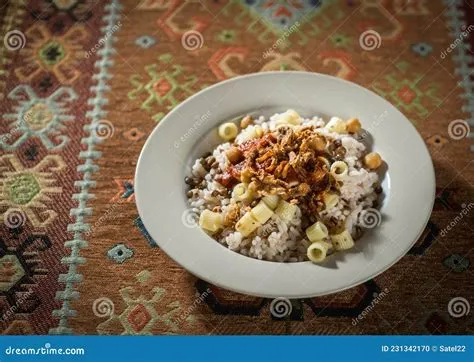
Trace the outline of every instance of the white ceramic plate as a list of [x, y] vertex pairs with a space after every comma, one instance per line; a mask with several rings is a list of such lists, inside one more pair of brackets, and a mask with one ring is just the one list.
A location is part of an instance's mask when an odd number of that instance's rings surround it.
[[[435, 178], [431, 159], [422, 139], [407, 118], [388, 102], [372, 92], [353, 83], [322, 74], [301, 72], [266, 72], [239, 77], [214, 85], [189, 98], [169, 113], [152, 132], [142, 150], [136, 170], [135, 183], [136, 202], [140, 216], [147, 230], [162, 250], [179, 264], [198, 277], [218, 286], [239, 292], [259, 296], [297, 298], [329, 294], [358, 285], [386, 270], [408, 252], [424, 229], [432, 210], [435, 192]], [[224, 247], [196, 227], [191, 227], [187, 221], [186, 188], [183, 179], [190, 169], [191, 162], [220, 143], [214, 128], [223, 121], [248, 113], [269, 115], [292, 108], [304, 116], [320, 115], [326, 118], [335, 115], [345, 119], [356, 116], [360, 119], [364, 128], [370, 131], [374, 149], [381, 154], [388, 167], [383, 183], [384, 195], [381, 211], [383, 218], [381, 225], [367, 233], [357, 243], [357, 249], [334, 254], [321, 266], [310, 262], [282, 263], [263, 261], [243, 256]]]

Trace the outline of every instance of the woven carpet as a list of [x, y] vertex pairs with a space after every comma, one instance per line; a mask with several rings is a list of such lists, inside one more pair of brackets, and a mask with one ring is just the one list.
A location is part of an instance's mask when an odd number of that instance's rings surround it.
[[[383, 0], [359, 1], [202, 0], [198, 1], [168, 0], [12, 0], [0, 6], [2, 44], [0, 50], [0, 176], [0, 329], [3, 334], [459, 334], [474, 333], [472, 305], [474, 293], [473, 262], [474, 176], [472, 128], [474, 120], [474, 84], [472, 75], [474, 31], [474, 1]], [[243, 74], [271, 70], [304, 70], [329, 74], [358, 83], [381, 95], [402, 111], [417, 128], [429, 148], [436, 171], [437, 190], [436, 203], [426, 230], [408, 254], [385, 273], [355, 288], [329, 296], [292, 301], [291, 313], [281, 318], [270, 313], [271, 300], [238, 294], [197, 279], [167, 257], [145, 230], [135, 207], [133, 176], [139, 153], [148, 135], [167, 112], [194, 93], [214, 83]]]

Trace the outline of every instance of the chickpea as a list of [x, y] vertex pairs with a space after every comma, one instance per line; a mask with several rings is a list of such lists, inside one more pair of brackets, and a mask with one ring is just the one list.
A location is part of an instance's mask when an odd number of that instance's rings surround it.
[[356, 118], [350, 118], [346, 123], [346, 127], [348, 132], [351, 133], [356, 133], [360, 132], [361, 128], [361, 124], [359, 120]]
[[243, 155], [241, 151], [236, 147], [231, 147], [227, 152], [226, 150], [226, 155], [228, 159], [232, 164], [236, 164], [243, 159]]
[[381, 166], [382, 162], [381, 156], [376, 152], [371, 152], [364, 157], [364, 162], [368, 169], [376, 169]]
[[318, 151], [322, 151], [325, 149], [326, 145], [326, 141], [324, 138], [320, 137], [316, 137], [312, 139], [310, 144], [312, 148]]
[[254, 122], [254, 121], [251, 117], [247, 115], [241, 120], [240, 125], [241, 128], [244, 129], [246, 128]]

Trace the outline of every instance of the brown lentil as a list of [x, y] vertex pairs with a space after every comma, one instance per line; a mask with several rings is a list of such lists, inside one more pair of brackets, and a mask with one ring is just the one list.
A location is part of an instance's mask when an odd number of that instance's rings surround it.
[[198, 182], [194, 179], [190, 177], [186, 176], [184, 180], [186, 184], [190, 185], [191, 186], [195, 186], [197, 183]]
[[334, 154], [335, 158], [340, 160], [344, 159], [344, 158], [346, 154], [346, 150], [343, 146], [339, 146], [334, 150]]

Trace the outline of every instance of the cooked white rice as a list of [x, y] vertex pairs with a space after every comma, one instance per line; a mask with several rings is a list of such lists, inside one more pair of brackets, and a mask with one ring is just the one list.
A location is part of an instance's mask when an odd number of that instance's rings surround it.
[[[294, 262], [308, 260], [306, 254], [310, 242], [301, 226], [301, 212], [299, 208], [292, 219], [286, 222], [275, 214], [263, 225], [259, 226], [249, 237], [245, 238], [233, 227], [226, 228], [218, 234], [218, 241], [226, 247], [245, 256], [272, 261], [283, 262]], [[378, 182], [378, 175], [361, 167], [361, 158], [366, 152], [366, 146], [360, 141], [348, 134], [339, 134], [330, 132], [325, 128], [318, 128], [317, 132], [330, 139], [340, 140], [342, 145], [347, 150], [343, 160], [349, 167], [347, 175], [342, 179], [343, 185], [340, 190], [341, 194], [338, 202], [334, 207], [324, 210], [320, 215], [322, 223], [328, 221], [332, 218], [345, 221], [346, 228], [353, 234], [356, 226], [360, 226], [359, 218], [362, 211], [372, 207], [378, 196], [374, 190]], [[223, 143], [213, 150], [212, 155], [218, 164], [216, 168], [211, 168], [209, 172], [201, 165], [201, 159], [196, 160], [192, 168], [192, 176], [200, 179], [204, 179], [199, 189], [195, 190], [189, 200], [192, 211], [199, 214], [206, 209], [212, 210], [218, 205], [224, 213], [231, 203], [226, 188], [214, 179], [216, 175], [223, 172], [230, 164], [225, 153], [231, 146], [231, 143]], [[267, 121], [263, 116], [254, 122], [259, 125], [265, 130], [276, 130], [276, 114]], [[321, 118], [315, 117], [311, 119], [304, 119], [300, 126], [310, 126], [323, 127], [325, 123]], [[241, 143], [241, 133], [236, 138], [236, 143]], [[245, 210], [240, 208], [240, 216], [245, 215]]]

